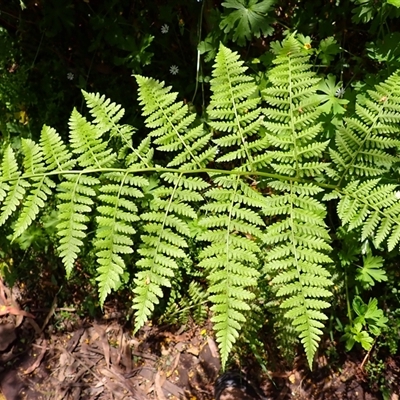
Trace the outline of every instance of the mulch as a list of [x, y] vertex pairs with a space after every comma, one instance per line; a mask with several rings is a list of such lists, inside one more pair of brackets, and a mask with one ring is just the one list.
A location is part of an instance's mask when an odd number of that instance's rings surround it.
[[[176, 399], [209, 400], [214, 399], [214, 386], [220, 373], [221, 365], [209, 320], [201, 327], [189, 324], [176, 329], [148, 324], [135, 335], [123, 316], [124, 312], [115, 312], [96, 319], [70, 318], [74, 323], [67, 326], [54, 325], [61, 312], [74, 314], [74, 310], [58, 309], [55, 303], [41, 318], [20, 309], [17, 296], [0, 281], [0, 400], [28, 399], [32, 400], [107, 399], [140, 400], [149, 399], [172, 400]], [[218, 400], [249, 399], [297, 399], [302, 400], [321, 399], [343, 400], [348, 399], [373, 400], [382, 398], [370, 389], [365, 373], [360, 367], [360, 360], [347, 358], [339, 370], [333, 370], [324, 356], [320, 356], [315, 371], [310, 372], [300, 356], [290, 368], [264, 373], [258, 368], [242, 367], [242, 373], [247, 377], [246, 381], [257, 389], [244, 394], [235, 388], [218, 389]], [[394, 359], [390, 369], [394, 389], [390, 400], [399, 400], [395, 382], [400, 382], [399, 364]], [[232, 385], [232, 379], [219, 379], [220, 384]], [[36, 319], [42, 319], [40, 326]]]

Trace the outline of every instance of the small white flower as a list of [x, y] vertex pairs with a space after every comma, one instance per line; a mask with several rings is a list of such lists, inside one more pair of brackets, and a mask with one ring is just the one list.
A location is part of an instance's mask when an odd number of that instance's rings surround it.
[[161, 26], [161, 33], [164, 34], [168, 33], [169, 29], [169, 26], [166, 24], [165, 24]]
[[172, 75], [177, 75], [179, 71], [179, 70], [178, 66], [174, 65], [172, 65], [169, 70]]
[[396, 191], [395, 194], [396, 199], [399, 199], [400, 201], [400, 191]]
[[341, 87], [337, 89], [335, 93], [335, 97], [340, 98], [342, 98], [345, 93], [345, 89], [342, 87]]
[[68, 72], [67, 75], [67, 79], [69, 80], [73, 80], [74, 78], [74, 74], [70, 72]]

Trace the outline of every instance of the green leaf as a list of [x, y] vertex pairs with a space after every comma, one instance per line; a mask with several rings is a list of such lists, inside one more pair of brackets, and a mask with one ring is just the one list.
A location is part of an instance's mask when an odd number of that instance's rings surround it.
[[336, 55], [341, 51], [339, 45], [334, 37], [328, 37], [320, 42], [318, 50], [318, 56], [321, 60], [323, 64], [329, 65]]
[[387, 0], [387, 3], [392, 5], [396, 7], [396, 8], [400, 8], [400, 0]]
[[342, 88], [342, 83], [340, 82], [336, 84], [335, 81], [335, 77], [330, 73], [327, 78], [320, 83], [317, 89], [325, 94], [319, 94], [320, 102], [321, 102], [320, 109], [324, 113], [328, 114], [332, 111], [334, 115], [337, 114], [342, 114], [346, 112], [346, 109], [341, 105], [345, 105], [349, 103], [349, 101], [338, 97]]
[[383, 265], [383, 258], [378, 256], [376, 257], [369, 254], [363, 258], [363, 266], [357, 272], [356, 279], [361, 282], [366, 289], [370, 288], [370, 287], [374, 286], [375, 282], [380, 282], [389, 280], [384, 269], [382, 269]]
[[225, 8], [237, 10], [228, 13], [222, 17], [220, 27], [226, 34], [234, 30], [233, 39], [241, 46], [245, 45], [246, 40], [250, 40], [253, 36], [260, 37], [261, 33], [265, 36], [270, 35], [273, 30], [270, 24], [272, 21], [267, 15], [271, 8], [275, 0], [264, 0], [260, 2], [257, 0], [228, 0], [222, 4]]

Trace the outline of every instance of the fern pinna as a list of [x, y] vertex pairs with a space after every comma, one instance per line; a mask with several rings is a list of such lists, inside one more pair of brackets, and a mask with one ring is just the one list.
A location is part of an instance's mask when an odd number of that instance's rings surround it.
[[268, 226], [265, 237], [268, 248], [264, 270], [271, 277], [277, 296], [283, 298], [280, 307], [286, 311], [284, 316], [291, 320], [304, 346], [310, 366], [322, 332], [323, 325], [322, 321], [328, 319], [322, 310], [331, 306], [327, 300], [331, 295], [329, 288], [332, 283], [326, 267], [331, 261], [328, 254], [331, 249], [329, 244], [330, 238], [324, 219], [326, 214], [326, 207], [317, 196], [324, 190], [312, 182], [302, 184], [301, 179], [321, 177], [327, 165], [320, 161], [329, 142], [319, 140], [323, 126], [318, 120], [320, 113], [318, 97], [316, 93], [319, 81], [308, 62], [309, 57], [294, 37], [290, 37], [281, 45], [276, 45], [274, 49], [276, 56], [274, 62], [276, 66], [269, 71], [270, 86], [262, 92], [267, 105], [264, 112], [267, 117], [264, 121], [267, 137], [272, 146], [270, 150], [271, 166], [278, 174], [287, 175], [287, 181], [273, 181], [268, 183], [274, 194], [265, 199], [264, 214], [274, 217], [279, 216], [279, 220]]
[[[153, 312], [155, 305], [163, 295], [162, 287], [171, 287], [174, 280], [178, 278], [180, 274], [173, 272], [178, 269], [180, 260], [188, 259], [187, 248], [187, 240], [190, 235], [189, 222], [198, 218], [194, 205], [203, 201], [202, 192], [209, 184], [199, 177], [186, 176], [180, 172], [174, 173], [168, 172], [160, 175], [163, 182], [152, 193], [152, 197], [148, 206], [149, 210], [140, 216], [145, 223], [142, 228], [141, 236], [142, 244], [138, 251], [142, 257], [137, 264], [140, 269], [134, 280], [135, 286], [133, 290], [135, 295], [133, 307], [136, 311], [136, 331], [144, 324]], [[139, 86], [139, 99], [143, 109], [143, 114], [146, 118], [146, 126], [151, 130], [149, 136], [160, 151], [173, 154], [167, 166], [178, 167], [183, 170], [201, 169], [208, 161], [212, 160], [215, 154], [215, 149], [206, 147], [212, 136], [205, 132], [202, 124], [195, 124], [196, 115], [189, 112], [187, 105], [176, 101], [177, 93], [170, 92], [171, 88], [158, 81], [137, 75], [136, 79]]]
[[[384, 82], [375, 86], [375, 90], [369, 90], [356, 105], [356, 114], [350, 118], [344, 118], [343, 123], [337, 128], [335, 142], [337, 148], [331, 148], [330, 152], [334, 166], [330, 171], [330, 176], [335, 183], [344, 188], [329, 196], [341, 198], [338, 205], [338, 214], [344, 224], [349, 230], [360, 231], [360, 237], [362, 241], [371, 239], [376, 247], [380, 247], [386, 239], [389, 252], [393, 250], [400, 241], [400, 205], [398, 199], [397, 187], [392, 177], [397, 173], [392, 169], [397, 162], [396, 152], [400, 145], [398, 138], [400, 122], [400, 96], [399, 92], [400, 78], [400, 72], [395, 72]], [[382, 177], [393, 184], [381, 183]]]
[[[205, 269], [209, 282], [210, 299], [212, 305], [214, 327], [224, 365], [242, 327], [250, 313], [250, 304], [255, 298], [252, 288], [256, 287], [259, 274], [259, 265], [260, 243], [262, 243], [264, 222], [258, 213], [264, 204], [262, 195], [255, 190], [239, 176], [222, 176], [212, 175], [214, 187], [205, 193], [208, 202], [201, 209], [204, 215], [199, 224], [206, 230], [196, 238], [211, 243], [200, 252], [200, 265]], [[259, 98], [254, 80], [244, 74], [246, 69], [236, 53], [221, 45], [215, 61], [211, 83], [212, 96], [208, 112], [210, 119], [209, 124], [215, 131], [215, 142], [220, 149], [220, 154], [216, 161], [223, 165], [233, 161], [239, 163], [237, 169], [254, 170], [254, 158], [260, 148], [259, 130], [261, 126]]]

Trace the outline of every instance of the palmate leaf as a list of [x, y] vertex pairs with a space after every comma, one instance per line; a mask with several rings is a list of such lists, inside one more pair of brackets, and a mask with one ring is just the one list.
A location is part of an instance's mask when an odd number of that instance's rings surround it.
[[223, 15], [220, 23], [220, 27], [226, 33], [233, 31], [233, 40], [237, 42], [241, 46], [245, 45], [246, 40], [250, 40], [253, 36], [258, 37], [262, 34], [266, 36], [272, 33], [273, 29], [271, 25], [273, 20], [267, 16], [276, 0], [228, 0], [221, 5], [227, 9], [233, 9], [236, 11], [228, 11]]

